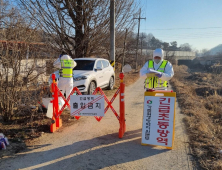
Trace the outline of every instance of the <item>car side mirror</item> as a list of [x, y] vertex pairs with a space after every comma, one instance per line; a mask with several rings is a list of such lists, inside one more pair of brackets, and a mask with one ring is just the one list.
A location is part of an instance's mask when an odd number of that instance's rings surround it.
[[103, 69], [101, 67], [97, 67], [96, 70], [98, 71]]

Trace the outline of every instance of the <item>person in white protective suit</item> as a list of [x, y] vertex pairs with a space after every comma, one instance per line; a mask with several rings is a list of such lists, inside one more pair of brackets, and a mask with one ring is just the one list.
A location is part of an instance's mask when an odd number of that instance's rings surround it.
[[73, 68], [76, 67], [77, 64], [76, 63], [70, 56], [65, 54], [66, 55], [61, 54], [59, 58], [53, 63], [53, 66], [60, 69], [60, 75], [58, 84], [58, 88], [59, 88], [63, 95], [66, 94], [66, 98], [68, 98], [68, 97], [71, 92], [73, 88]]
[[140, 71], [140, 76], [145, 77], [146, 77], [145, 83], [145, 87], [147, 91], [149, 89], [166, 90], [168, 86], [168, 81], [173, 77], [174, 73], [173, 67], [171, 63], [168, 61], [163, 59], [164, 57], [164, 51], [160, 48], [156, 49], [155, 49], [153, 53], [153, 60], [151, 60], [147, 61]]

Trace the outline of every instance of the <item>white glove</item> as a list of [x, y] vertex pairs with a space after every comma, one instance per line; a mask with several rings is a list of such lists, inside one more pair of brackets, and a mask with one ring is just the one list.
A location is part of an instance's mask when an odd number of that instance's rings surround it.
[[151, 69], [149, 67], [147, 70], [147, 73], [150, 73], [151, 71]]

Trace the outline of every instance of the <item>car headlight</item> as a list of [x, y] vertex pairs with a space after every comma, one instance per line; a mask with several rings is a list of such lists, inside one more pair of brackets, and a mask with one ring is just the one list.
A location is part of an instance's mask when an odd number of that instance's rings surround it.
[[78, 77], [74, 77], [74, 81], [78, 81], [83, 80], [88, 78], [85, 76], [80, 76]]

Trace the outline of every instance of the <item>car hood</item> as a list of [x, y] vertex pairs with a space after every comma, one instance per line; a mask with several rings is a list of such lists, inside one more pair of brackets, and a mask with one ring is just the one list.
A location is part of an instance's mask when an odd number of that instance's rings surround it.
[[74, 70], [73, 73], [74, 74], [74, 78], [81, 76], [89, 76], [93, 74], [93, 71], [86, 71], [78, 70]]

